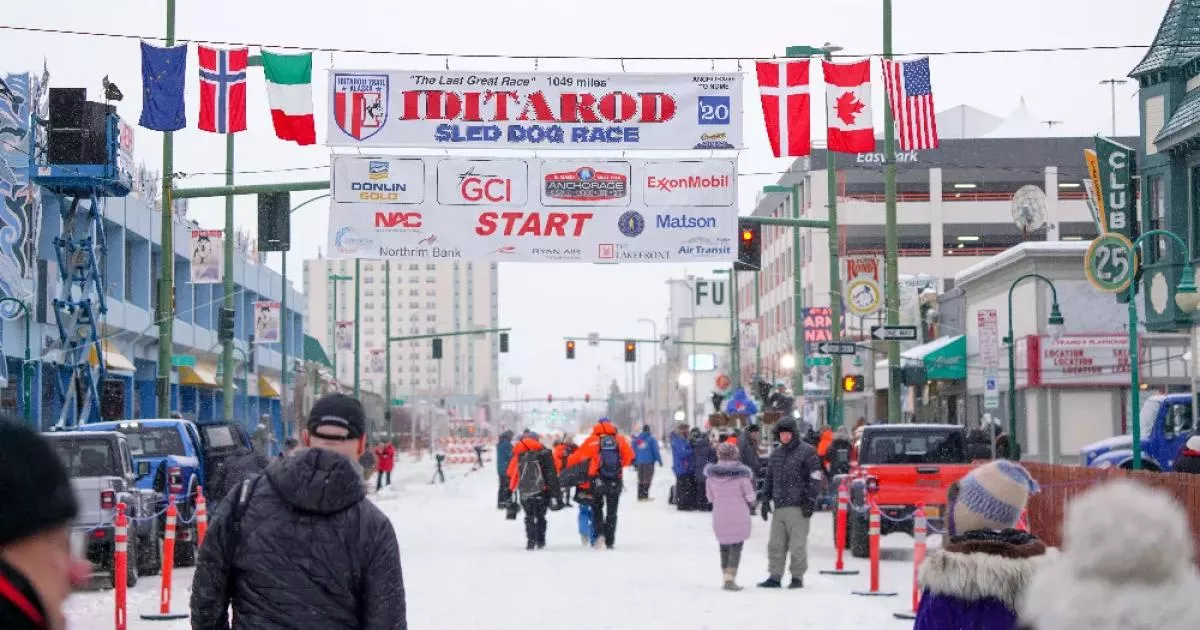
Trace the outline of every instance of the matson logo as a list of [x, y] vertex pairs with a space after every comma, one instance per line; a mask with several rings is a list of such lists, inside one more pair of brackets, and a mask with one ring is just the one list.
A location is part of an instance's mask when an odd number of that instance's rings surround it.
[[465, 201], [476, 202], [486, 201], [493, 203], [511, 202], [513, 198], [512, 194], [513, 182], [511, 178], [505, 178], [494, 175], [478, 174], [473, 167], [466, 172], [459, 175], [459, 194]]
[[374, 227], [378, 229], [418, 229], [422, 227], [422, 215], [418, 212], [397, 212], [382, 211], [374, 213]]
[[650, 175], [646, 178], [646, 185], [648, 189], [668, 192], [679, 189], [687, 190], [698, 189], [728, 189], [731, 185], [731, 177], [727, 175], [703, 176], [696, 175], [676, 178], [662, 178]]
[[589, 212], [535, 212], [508, 211], [504, 212], [484, 212], [480, 214], [475, 229], [476, 234], [483, 236], [501, 235], [508, 236], [567, 237], [580, 237], [586, 223], [595, 216]]
[[656, 227], [659, 229], [713, 229], [718, 225], [716, 217], [702, 217], [690, 216], [685, 214], [679, 215], [661, 214], [656, 216]]

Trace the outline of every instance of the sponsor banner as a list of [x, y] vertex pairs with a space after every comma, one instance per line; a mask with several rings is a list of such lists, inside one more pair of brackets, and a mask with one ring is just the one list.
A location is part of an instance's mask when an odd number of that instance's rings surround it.
[[670, 309], [673, 320], [690, 319], [728, 318], [730, 314], [730, 301], [731, 297], [727, 280], [718, 278], [698, 278], [687, 280], [672, 279], [668, 281], [670, 288]]
[[737, 167], [735, 159], [685, 160], [546, 160], [534, 158], [472, 159], [437, 157], [409, 158], [336, 155], [332, 156], [333, 196], [328, 245], [332, 257], [413, 260], [634, 262], [731, 262], [736, 256], [737, 210]]
[[354, 321], [338, 321], [336, 324], [336, 331], [335, 335], [336, 343], [337, 350], [354, 350]]
[[279, 343], [281, 338], [281, 303], [277, 301], [256, 301], [255, 306], [255, 343]]
[[329, 70], [328, 146], [480, 149], [478, 148], [664, 150], [742, 149], [742, 73], [643, 73], [497, 72], [380, 70]]
[[843, 273], [843, 292], [847, 313], [860, 317], [871, 315], [879, 311], [883, 301], [882, 281], [883, 271], [882, 258], [874, 256], [852, 256], [844, 258]]
[[191, 283], [196, 284], [211, 284], [223, 282], [223, 248], [224, 232], [220, 230], [191, 230]]

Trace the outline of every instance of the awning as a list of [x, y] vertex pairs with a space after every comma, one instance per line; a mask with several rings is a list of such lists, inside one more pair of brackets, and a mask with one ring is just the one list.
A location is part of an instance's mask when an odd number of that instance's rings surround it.
[[[110, 346], [109, 342], [105, 341], [102, 344], [102, 353], [104, 357], [106, 369], [111, 371], [128, 373], [132, 373], [136, 372], [136, 367], [129, 359]], [[89, 352], [89, 362], [93, 367], [98, 364], [95, 347], [93, 345]]]
[[179, 384], [184, 385], [211, 388], [216, 388], [220, 386], [217, 379], [215, 365], [201, 362], [197, 362], [193, 367], [179, 367]]
[[966, 339], [964, 335], [942, 337], [922, 345], [910, 349], [902, 353], [902, 358], [911, 362], [923, 362], [926, 372], [926, 379], [931, 380], [961, 380], [966, 379]]
[[304, 338], [304, 360], [319, 363], [331, 369], [332, 365], [320, 342], [316, 338], [306, 334]]
[[279, 382], [264, 375], [260, 375], [258, 381], [259, 397], [279, 398], [281, 387]]

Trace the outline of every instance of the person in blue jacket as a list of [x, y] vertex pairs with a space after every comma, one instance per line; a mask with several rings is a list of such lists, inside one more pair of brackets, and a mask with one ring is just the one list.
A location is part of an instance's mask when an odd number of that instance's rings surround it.
[[499, 486], [497, 507], [502, 510], [507, 509], [512, 494], [509, 488], [508, 466], [512, 457], [513, 447], [512, 441], [514, 433], [510, 430], [506, 430], [499, 435], [496, 450], [497, 471], [499, 480]]
[[697, 491], [693, 472], [692, 453], [688, 435], [689, 428], [686, 423], [680, 423], [670, 435], [670, 444], [673, 460], [673, 471], [676, 477], [675, 494], [675, 503], [678, 510], [685, 511], [695, 510]]
[[646, 424], [642, 427], [642, 432], [633, 439], [633, 447], [635, 454], [634, 464], [638, 477], [638, 500], [642, 502], [651, 500], [649, 496], [649, 492], [654, 474], [654, 465], [663, 466], [657, 439], [652, 435], [650, 425]]

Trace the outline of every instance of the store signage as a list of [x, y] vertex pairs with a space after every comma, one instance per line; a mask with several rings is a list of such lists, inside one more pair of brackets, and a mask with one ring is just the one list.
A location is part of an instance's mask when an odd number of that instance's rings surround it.
[[1068, 336], [1054, 341], [1044, 336], [1037, 341], [1040, 347], [1036, 355], [1039, 361], [1036, 372], [1037, 378], [1030, 386], [1129, 386], [1131, 368], [1128, 338], [1124, 335], [1112, 336]]

